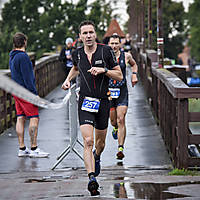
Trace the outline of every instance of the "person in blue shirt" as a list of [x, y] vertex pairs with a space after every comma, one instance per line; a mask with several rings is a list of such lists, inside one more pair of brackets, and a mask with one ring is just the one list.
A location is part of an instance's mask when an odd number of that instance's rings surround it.
[[[19, 146], [18, 156], [21, 157], [29, 156], [30, 157], [48, 157], [50, 154], [43, 151], [37, 146], [37, 140], [38, 130], [39, 118], [38, 107], [20, 98], [14, 96], [16, 111], [17, 115], [16, 130], [18, 136]], [[32, 63], [29, 57], [25, 51], [27, 44], [27, 37], [23, 33], [17, 32], [13, 38], [13, 45], [14, 49], [10, 53], [10, 57], [9, 62], [11, 73], [11, 78], [20, 85], [36, 95], [37, 93], [35, 82], [35, 78], [33, 70]], [[25, 122], [26, 118], [30, 119], [29, 127], [29, 131], [31, 146], [31, 151], [26, 147], [24, 141], [24, 130]]]

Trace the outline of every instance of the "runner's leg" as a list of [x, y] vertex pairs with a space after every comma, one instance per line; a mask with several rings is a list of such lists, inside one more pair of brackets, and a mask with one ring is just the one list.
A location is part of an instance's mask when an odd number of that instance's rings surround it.
[[105, 145], [105, 141], [107, 132], [107, 128], [103, 130], [95, 129], [95, 143], [96, 155], [100, 156], [104, 149]]
[[117, 128], [117, 114], [116, 107], [115, 109], [114, 107], [110, 109], [110, 118], [111, 124], [112, 126]]
[[92, 125], [88, 124], [83, 124], [85, 125], [81, 125], [80, 128], [82, 135], [84, 143], [84, 159], [85, 167], [87, 171], [88, 174], [95, 171], [94, 162], [94, 158], [92, 150], [93, 149], [94, 139], [93, 133], [94, 127]]
[[124, 145], [125, 140], [126, 136], [126, 131], [125, 118], [127, 111], [128, 107], [126, 106], [118, 106], [117, 109], [117, 116], [118, 132], [118, 144], [120, 145]]

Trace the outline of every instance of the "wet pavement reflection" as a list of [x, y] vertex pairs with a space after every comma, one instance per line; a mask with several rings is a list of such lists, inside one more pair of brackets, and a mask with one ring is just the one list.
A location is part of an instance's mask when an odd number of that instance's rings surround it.
[[127, 194], [125, 186], [125, 183], [123, 182], [118, 183], [114, 184], [113, 191], [114, 189], [114, 197], [119, 198], [127, 198]]
[[163, 199], [161, 200], [168, 199], [184, 197], [188, 197], [187, 196], [179, 194], [174, 194], [169, 192], [168, 189], [168, 188], [172, 186], [176, 186], [180, 184], [189, 184], [187, 183], [167, 183], [162, 184], [158, 183], [132, 183], [130, 187], [134, 190], [134, 198], [145, 199], [153, 199], [151, 200], [159, 199]]
[[115, 183], [113, 186], [113, 193], [115, 198], [119, 198], [144, 199], [154, 200], [159, 199], [166, 200], [164, 199], [182, 198], [186, 197], [190, 197], [189, 195], [177, 194], [170, 191], [168, 189], [171, 187], [181, 186], [193, 184], [200, 184], [200, 182], [189, 182], [169, 183], [132, 183], [120, 181], [119, 183]]
[[[106, 200], [115, 198], [122, 199], [163, 199], [182, 198], [190, 196], [199, 198], [199, 182], [189, 182], [188, 179], [178, 182], [180, 178], [175, 179], [167, 177], [171, 163], [159, 130], [152, 116], [151, 110], [146, 101], [144, 92], [141, 84], [139, 83], [133, 89], [128, 82], [130, 90], [129, 89], [130, 104], [126, 118], [127, 128], [127, 134], [124, 152], [125, 156], [122, 163], [116, 160], [116, 153], [118, 149], [118, 144], [116, 140], [113, 140], [112, 133], [112, 126], [109, 124], [105, 150], [102, 155], [101, 160], [101, 173], [98, 179], [101, 195], [96, 198]], [[40, 122], [38, 140], [39, 146], [46, 151], [50, 153], [50, 157], [41, 159], [31, 158], [18, 158], [17, 155], [18, 148], [17, 147], [18, 141], [14, 127], [6, 131], [0, 138], [0, 200], [15, 199], [25, 200], [30, 199], [90, 199], [90, 195], [87, 190], [88, 178], [85, 170], [83, 161], [71, 153], [61, 162], [57, 168], [53, 171], [51, 169], [57, 160], [57, 156], [68, 146], [70, 140], [68, 106], [57, 110], [40, 109]], [[47, 98], [53, 102], [58, 102], [66, 95], [65, 91], [61, 90], [60, 86], [50, 93]], [[26, 126], [25, 142], [29, 146], [28, 126]], [[82, 147], [76, 145], [78, 152], [82, 153]], [[82, 140], [80, 130], [78, 139]], [[154, 175], [159, 177], [154, 179]], [[178, 187], [183, 185], [183, 189]]]

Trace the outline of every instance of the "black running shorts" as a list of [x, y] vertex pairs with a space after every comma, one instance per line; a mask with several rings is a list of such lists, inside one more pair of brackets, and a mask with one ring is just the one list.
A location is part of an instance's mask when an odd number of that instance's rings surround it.
[[107, 99], [101, 99], [100, 104], [99, 110], [98, 113], [89, 112], [87, 111], [81, 110], [81, 108], [84, 98], [83, 96], [79, 96], [78, 110], [79, 120], [79, 124], [82, 125], [86, 124], [90, 124], [96, 128], [96, 129], [103, 130], [107, 128], [108, 127], [108, 123], [110, 108], [110, 101]]
[[128, 89], [126, 85], [124, 87], [123, 85], [120, 89], [120, 95], [117, 99], [113, 98], [111, 101], [111, 108], [115, 108], [119, 106], [128, 106]]

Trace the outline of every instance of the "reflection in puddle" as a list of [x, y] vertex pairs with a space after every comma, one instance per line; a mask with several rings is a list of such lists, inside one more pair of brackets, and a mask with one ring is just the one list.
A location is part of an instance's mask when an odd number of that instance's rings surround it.
[[123, 166], [123, 162], [122, 161], [118, 161], [120, 162], [117, 162], [117, 166]]
[[134, 191], [134, 198], [147, 199], [153, 199], [151, 200], [159, 199], [163, 199], [161, 200], [175, 198], [187, 197], [189, 197], [184, 195], [171, 193], [168, 191], [167, 191], [169, 187], [174, 186], [182, 185], [186, 184], [190, 184], [188, 182], [186, 183], [149, 183], [133, 183], [132, 182], [131, 187]]
[[118, 183], [114, 184], [114, 189], [113, 187], [114, 191], [114, 196], [117, 198], [127, 198], [127, 194], [124, 183], [122, 182], [120, 183]]
[[121, 182], [114, 184], [113, 189], [115, 199], [116, 198], [122, 198], [141, 199], [147, 199], [151, 200], [160, 199], [164, 200], [167, 199], [179, 198], [190, 197], [182, 194], [178, 194], [172, 193], [167, 189], [170, 187], [183, 185], [194, 184], [199, 184], [200, 182], [189, 182], [169, 183], [133, 183], [129, 184], [128, 182], [125, 183], [121, 181]]
[[56, 180], [53, 180], [41, 179], [32, 178], [32, 179], [25, 180], [25, 183], [35, 183], [48, 182], [56, 182]]

